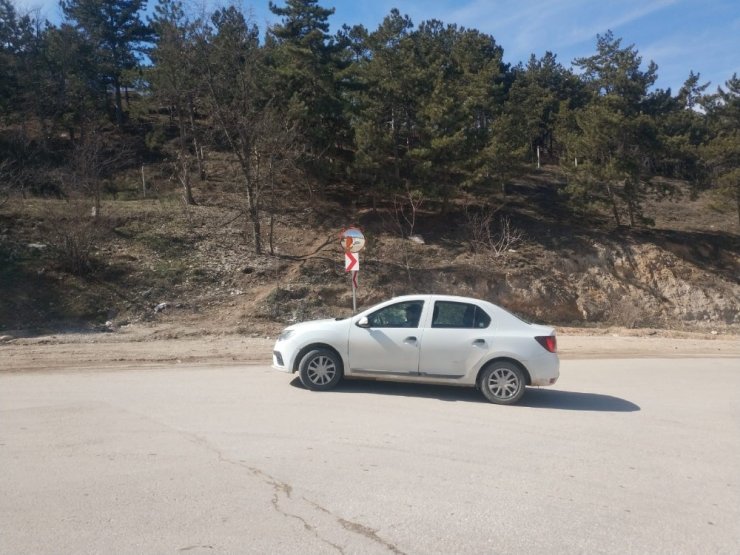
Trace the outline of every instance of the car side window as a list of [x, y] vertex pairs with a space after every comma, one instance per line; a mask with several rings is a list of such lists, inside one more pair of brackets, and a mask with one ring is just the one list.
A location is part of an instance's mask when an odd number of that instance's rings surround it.
[[432, 328], [457, 328], [470, 329], [474, 328], [479, 329], [487, 328], [490, 324], [491, 320], [490, 316], [478, 306], [466, 303], [443, 301], [436, 301], [433, 312], [432, 324]]
[[406, 301], [381, 308], [367, 316], [369, 327], [378, 328], [400, 328], [405, 327], [410, 328], [414, 328], [418, 327], [423, 305], [423, 301]]

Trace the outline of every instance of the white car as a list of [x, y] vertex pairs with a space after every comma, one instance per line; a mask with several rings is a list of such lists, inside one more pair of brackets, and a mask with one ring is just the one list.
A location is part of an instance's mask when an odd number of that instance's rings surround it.
[[544, 386], [555, 384], [559, 376], [556, 335], [553, 328], [527, 323], [494, 304], [470, 298], [438, 295], [413, 295], [395, 298], [368, 309], [350, 318], [311, 321], [288, 326], [278, 337], [273, 354], [273, 368], [290, 373], [298, 372], [302, 383], [308, 389], [318, 391], [332, 389], [344, 377], [478, 387], [490, 402], [498, 404], [514, 404], [521, 398], [527, 385]]

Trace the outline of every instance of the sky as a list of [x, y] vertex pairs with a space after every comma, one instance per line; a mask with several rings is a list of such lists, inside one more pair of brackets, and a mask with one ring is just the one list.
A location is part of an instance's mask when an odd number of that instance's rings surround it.
[[[621, 37], [623, 46], [634, 44], [642, 57], [644, 66], [652, 59], [658, 66], [658, 80], [655, 87], [672, 89], [675, 94], [692, 70], [701, 74], [701, 82], [711, 81], [709, 91], [714, 91], [735, 73], [740, 74], [740, 0], [394, 0], [319, 0], [321, 6], [336, 9], [329, 21], [334, 32], [344, 24], [362, 24], [372, 32], [394, 7], [411, 18], [415, 26], [428, 19], [437, 19], [445, 23], [478, 30], [492, 36], [504, 50], [504, 61], [513, 64], [527, 61], [532, 52], [539, 57], [547, 51], [554, 52], [562, 65], [569, 67], [574, 58], [593, 55], [596, 48], [596, 35], [611, 29], [616, 37]], [[269, 11], [267, 0], [244, 0], [241, 4], [245, 12], [252, 14], [261, 31], [279, 20]], [[61, 19], [57, 0], [16, 0], [19, 11], [38, 8], [45, 17], [56, 23]], [[273, 0], [279, 5], [283, 5], [282, 0]]]

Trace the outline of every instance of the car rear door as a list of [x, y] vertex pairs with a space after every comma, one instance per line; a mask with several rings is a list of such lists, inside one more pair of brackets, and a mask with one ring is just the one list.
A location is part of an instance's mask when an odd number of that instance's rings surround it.
[[424, 330], [424, 340], [420, 350], [419, 372], [423, 375], [450, 378], [458, 378], [464, 376], [470, 368], [476, 365], [491, 347], [493, 339], [492, 334], [491, 317], [477, 304], [454, 301], [435, 300], [432, 317], [429, 322], [429, 327]]

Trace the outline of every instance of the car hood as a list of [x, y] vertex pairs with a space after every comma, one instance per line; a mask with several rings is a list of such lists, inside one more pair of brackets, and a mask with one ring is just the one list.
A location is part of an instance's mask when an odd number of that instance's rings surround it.
[[350, 319], [321, 319], [319, 320], [315, 320], [294, 324], [287, 327], [286, 330], [292, 330], [297, 332], [308, 331], [315, 329], [325, 329], [328, 327], [334, 327], [347, 326]]

